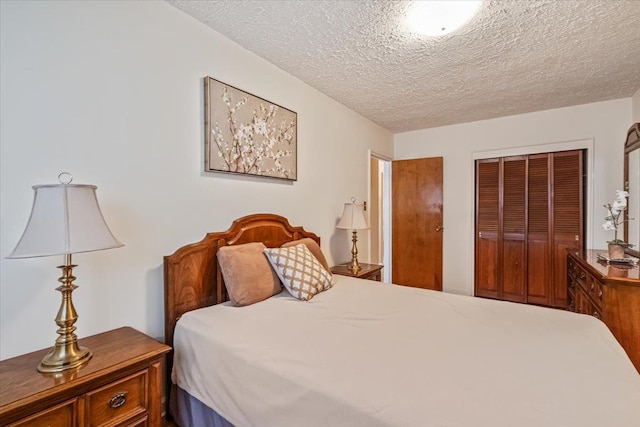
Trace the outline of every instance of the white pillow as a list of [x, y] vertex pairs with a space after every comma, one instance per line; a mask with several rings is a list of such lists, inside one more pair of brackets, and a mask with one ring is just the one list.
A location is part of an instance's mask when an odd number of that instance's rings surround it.
[[273, 268], [285, 287], [292, 296], [301, 300], [308, 301], [318, 293], [331, 288], [332, 284], [332, 276], [313, 255], [304, 243], [293, 246], [263, 249], [266, 255]]

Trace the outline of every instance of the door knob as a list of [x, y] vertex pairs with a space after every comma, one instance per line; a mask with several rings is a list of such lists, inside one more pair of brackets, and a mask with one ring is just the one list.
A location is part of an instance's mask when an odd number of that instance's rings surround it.
[[438, 232], [445, 230], [444, 229], [444, 227], [440, 226], [442, 225], [438, 225], [435, 227], [435, 231]]

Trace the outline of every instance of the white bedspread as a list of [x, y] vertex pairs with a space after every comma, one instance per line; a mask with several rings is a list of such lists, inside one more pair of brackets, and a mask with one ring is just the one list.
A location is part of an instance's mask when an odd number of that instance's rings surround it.
[[265, 301], [247, 307], [215, 306], [186, 313], [178, 322], [175, 334], [174, 382], [239, 427], [325, 427], [428, 426], [453, 427], [542, 427], [549, 426], [640, 427], [640, 376], [605, 325], [592, 317], [557, 310], [383, 284], [336, 275], [334, 287], [307, 302], [297, 301], [284, 292]]

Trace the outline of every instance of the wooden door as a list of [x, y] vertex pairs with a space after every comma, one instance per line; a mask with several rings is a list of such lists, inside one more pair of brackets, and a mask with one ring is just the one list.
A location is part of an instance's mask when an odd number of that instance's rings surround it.
[[566, 266], [567, 254], [567, 249], [582, 249], [583, 233], [583, 152], [579, 150], [553, 153], [551, 158], [552, 182], [553, 193], [551, 214], [553, 272], [552, 295], [552, 305], [557, 307], [566, 308], [568, 304], [567, 295], [567, 270]]
[[527, 200], [527, 161], [525, 156], [502, 158], [502, 222], [501, 226], [502, 232], [501, 238], [502, 254], [502, 268], [501, 299], [517, 302], [525, 302], [525, 297], [527, 266], [527, 249], [525, 243], [526, 232]]
[[549, 186], [550, 180], [549, 153], [530, 155], [528, 161], [528, 223], [527, 246], [528, 255], [527, 260], [527, 302], [537, 304], [548, 305], [552, 302], [551, 287], [552, 278], [551, 273], [550, 250], [551, 246], [549, 237], [551, 232], [549, 225], [549, 217], [550, 195]]
[[442, 253], [443, 231], [443, 157], [392, 161], [392, 186], [392, 282], [396, 284], [438, 290], [442, 290]]
[[475, 291], [477, 296], [489, 297], [524, 303], [527, 275], [526, 219], [527, 215], [527, 156], [513, 156], [513, 157], [479, 160], [476, 164], [476, 226]]
[[499, 298], [500, 294], [499, 284], [502, 271], [498, 268], [499, 261], [500, 209], [500, 159], [478, 160], [476, 166], [476, 212], [475, 269], [475, 295], [484, 297]]

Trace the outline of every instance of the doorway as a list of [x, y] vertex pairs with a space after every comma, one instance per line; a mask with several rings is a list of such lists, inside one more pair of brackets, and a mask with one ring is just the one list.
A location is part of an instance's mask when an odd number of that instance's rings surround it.
[[391, 159], [385, 157], [370, 151], [369, 158], [369, 221], [370, 231], [369, 246], [370, 262], [376, 264], [382, 264], [384, 267], [382, 271], [382, 281], [390, 284], [391, 276], [391, 231], [390, 227], [391, 207], [390, 199], [391, 183]]

